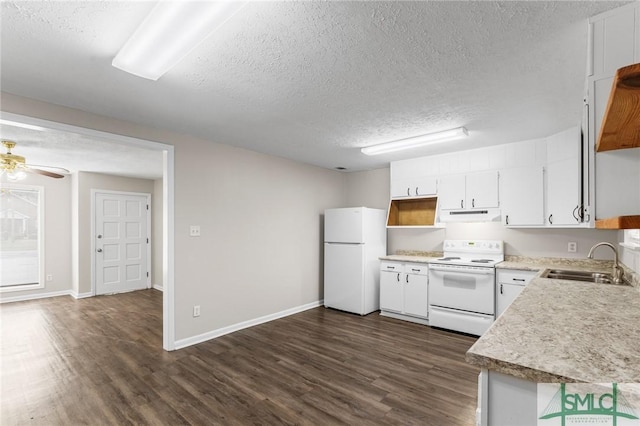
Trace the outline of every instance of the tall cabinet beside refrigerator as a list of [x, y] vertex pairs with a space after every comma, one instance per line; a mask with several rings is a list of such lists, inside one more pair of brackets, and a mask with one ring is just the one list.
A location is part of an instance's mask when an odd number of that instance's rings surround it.
[[386, 210], [357, 207], [324, 210], [324, 305], [329, 308], [365, 315], [379, 309], [379, 257], [386, 255]]

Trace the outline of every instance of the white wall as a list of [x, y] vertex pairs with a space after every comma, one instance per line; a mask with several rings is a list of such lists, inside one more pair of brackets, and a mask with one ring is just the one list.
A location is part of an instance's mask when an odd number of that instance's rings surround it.
[[[589, 229], [521, 229], [507, 228], [498, 223], [450, 223], [443, 229], [426, 228], [420, 229], [388, 229], [388, 253], [392, 254], [399, 250], [441, 251], [443, 239], [495, 239], [505, 241], [505, 254], [543, 257], [585, 258], [593, 244], [602, 241], [616, 243], [618, 239], [617, 231]], [[389, 169], [381, 169], [372, 171], [347, 174], [347, 204], [358, 205], [369, 202], [374, 207], [388, 208], [389, 196]], [[595, 258], [612, 259], [612, 253], [604, 249], [598, 249]], [[578, 243], [578, 251], [574, 253], [567, 253], [567, 245], [569, 241]]]
[[369, 171], [346, 173], [346, 191], [348, 207], [357, 207], [362, 206], [371, 208], [388, 209], [389, 205], [390, 181], [388, 168]]
[[[8, 94], [2, 93], [2, 111], [175, 145], [175, 333], [177, 341], [317, 301], [322, 297], [322, 213], [324, 209], [345, 206], [345, 175], [340, 172], [323, 169], [183, 135], [104, 117]], [[202, 236], [194, 239], [188, 236], [188, 225], [201, 225]], [[200, 304], [202, 315], [196, 319], [192, 317], [193, 304]]]
[[45, 294], [71, 290], [72, 276], [71, 271], [71, 187], [71, 178], [54, 179], [38, 175], [29, 174], [27, 178], [19, 182], [19, 184], [44, 186], [44, 202], [45, 214], [44, 233], [45, 247], [44, 251], [45, 261], [45, 274], [53, 275], [53, 280], [45, 283], [45, 288], [31, 290], [6, 292], [0, 293], [0, 300], [7, 300], [18, 297], [32, 297]]
[[[321, 300], [323, 296], [322, 285], [322, 213], [324, 209], [344, 205], [343, 174], [253, 152], [204, 141], [181, 141], [176, 150], [176, 337], [180, 339]], [[202, 237], [189, 237], [189, 225], [200, 225]], [[193, 305], [201, 305], [201, 318], [192, 318]]]

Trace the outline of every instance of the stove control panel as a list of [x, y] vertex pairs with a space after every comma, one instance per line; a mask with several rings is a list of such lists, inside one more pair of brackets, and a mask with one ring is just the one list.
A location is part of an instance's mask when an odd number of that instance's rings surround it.
[[445, 240], [443, 244], [444, 252], [454, 252], [477, 253], [490, 253], [501, 254], [504, 252], [503, 247], [503, 242], [499, 240]]

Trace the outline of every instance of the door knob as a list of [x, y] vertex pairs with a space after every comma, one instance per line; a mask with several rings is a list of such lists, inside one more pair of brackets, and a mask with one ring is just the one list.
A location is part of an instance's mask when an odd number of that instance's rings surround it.
[[98, 253], [101, 253], [102, 251], [101, 247], [100, 249], [99, 247], [97, 250]]
[[96, 236], [98, 237], [96, 238], [101, 239], [102, 237], [102, 235], [100, 234]]

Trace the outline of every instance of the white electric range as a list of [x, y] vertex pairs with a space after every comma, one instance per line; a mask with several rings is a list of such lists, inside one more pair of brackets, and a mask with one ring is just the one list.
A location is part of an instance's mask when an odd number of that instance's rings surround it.
[[429, 325], [476, 335], [480, 336], [486, 331], [495, 319], [495, 265], [504, 260], [504, 246], [502, 241], [492, 240], [445, 240], [443, 244], [444, 252], [442, 258], [431, 261], [429, 265], [429, 285], [428, 290], [429, 312]]

